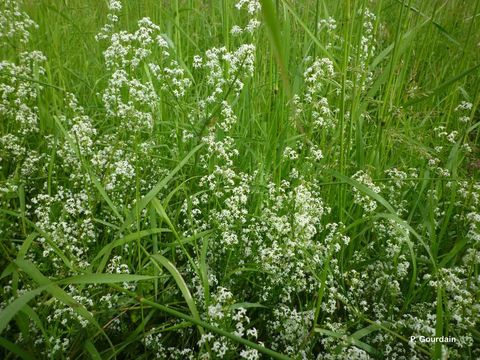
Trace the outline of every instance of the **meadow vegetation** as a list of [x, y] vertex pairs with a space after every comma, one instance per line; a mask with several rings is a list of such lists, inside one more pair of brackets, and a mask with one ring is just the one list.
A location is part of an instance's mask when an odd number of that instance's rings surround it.
[[[365, 359], [480, 359], [480, 55], [480, 1], [362, 0], [217, 0], [213, 1], [181, 0], [61, 0], [0, 0], [0, 358], [4, 359]], [[416, 342], [421, 337], [450, 341]]]

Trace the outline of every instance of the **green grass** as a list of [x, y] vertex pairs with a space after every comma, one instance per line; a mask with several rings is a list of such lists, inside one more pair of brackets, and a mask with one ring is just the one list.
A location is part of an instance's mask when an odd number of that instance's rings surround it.
[[[0, 6], [0, 201], [0, 357], [7, 359], [136, 359], [169, 358], [388, 359], [472, 359], [480, 357], [480, 161], [479, 138], [480, 73], [480, 1], [360, 0], [248, 1], [238, 10], [235, 1], [151, 0], [123, 0], [121, 10], [109, 10], [109, 1], [23, 1], [13, 23], [16, 0], [4, 0]], [[235, 35], [231, 28], [259, 20], [258, 28]], [[420, 342], [419, 337], [455, 339], [445, 343]], [[124, 34], [115, 54], [113, 33]], [[102, 29], [108, 21], [113, 25], [111, 33]], [[196, 66], [196, 55], [202, 56], [202, 65]], [[128, 55], [118, 55], [122, 46]]]

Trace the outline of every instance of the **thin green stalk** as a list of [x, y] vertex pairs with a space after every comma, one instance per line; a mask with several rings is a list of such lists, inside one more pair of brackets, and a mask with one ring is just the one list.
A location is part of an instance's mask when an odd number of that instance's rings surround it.
[[125, 289], [120, 286], [111, 283], [110, 286], [118, 291], [122, 292], [142, 304], [148, 305], [170, 315], [190, 322], [209, 331], [227, 338], [236, 343], [242, 344], [248, 347], [256, 350], [272, 358], [282, 360], [291, 360], [291, 358], [255, 343], [240, 337], [210, 324], [202, 320], [195, 319], [194, 317], [187, 315], [181, 312], [142, 297], [131, 291]]

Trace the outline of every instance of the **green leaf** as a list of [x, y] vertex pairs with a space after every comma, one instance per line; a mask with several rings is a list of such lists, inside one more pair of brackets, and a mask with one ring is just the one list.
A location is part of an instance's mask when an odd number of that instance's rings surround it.
[[252, 308], [268, 308], [268, 307], [259, 303], [241, 302], [243, 303], [235, 303], [231, 305], [230, 304], [230, 309], [234, 309], [245, 308], [245, 309]]
[[128, 243], [151, 235], [160, 233], [165, 232], [170, 232], [170, 230], [165, 228], [155, 228], [151, 229], [143, 230], [129, 234], [108, 244], [101, 249], [94, 258], [92, 262], [95, 262], [103, 256], [102, 260], [97, 268], [97, 272], [102, 272], [110, 256], [111, 252], [114, 248]]
[[204, 321], [188, 315], [181, 312], [142, 297], [140, 298], [133, 292], [122, 288], [116, 285], [109, 285], [111, 286], [119, 291], [123, 292], [143, 304], [145, 304], [160, 310], [168, 314], [190, 322], [208, 331], [227, 338], [236, 343], [242, 344], [250, 348], [255, 349], [263, 354], [267, 355], [270, 358], [281, 360], [291, 360], [289, 356], [284, 355], [248, 340], [212, 325]]
[[[329, 330], [316, 327], [314, 331], [322, 335], [325, 335], [339, 339], [345, 340], [348, 344], [353, 345], [365, 351], [370, 354], [375, 356], [379, 355], [378, 351], [370, 345], [363, 342], [358, 339], [348, 335], [336, 332]], [[340, 347], [343, 345], [339, 345]]]
[[120, 232], [122, 232], [130, 226], [133, 222], [135, 218], [136, 214], [142, 211], [159, 192], [172, 180], [176, 173], [177, 173], [185, 166], [188, 161], [204, 144], [202, 143], [193, 148], [187, 155], [174, 169], [170, 171], [168, 175], [158, 182], [134, 207], [127, 216], [125, 221], [121, 227]]
[[2, 337], [0, 337], [0, 346], [1, 346], [8, 350], [12, 353], [23, 359], [28, 360], [33, 360], [36, 358], [26, 351], [22, 349], [17, 345]]
[[262, 11], [263, 16], [266, 25], [268, 29], [269, 37], [274, 49], [275, 57], [280, 69], [280, 73], [282, 80], [284, 84], [285, 91], [290, 98], [291, 93], [291, 89], [290, 84], [288, 77], [288, 73], [286, 65], [284, 51], [282, 45], [282, 36], [280, 31], [280, 27], [275, 11], [274, 7], [271, 0], [260, 0]]
[[159, 254], [151, 255], [152, 258], [167, 269], [170, 273], [174, 279], [183, 296], [192, 315], [195, 319], [200, 320], [200, 317], [195, 303], [186, 283], [178, 270], [168, 259], [163, 256]]
[[[51, 238], [50, 235], [37, 226], [36, 224], [25, 217], [25, 221], [37, 231], [45, 240], [58, 256], [70, 270], [75, 271], [69, 259], [68, 258]], [[13, 211], [5, 210], [0, 208], [0, 212], [17, 217], [21, 218], [21, 215]]]
[[192, 235], [188, 237], [180, 239], [175, 242], [161, 244], [165, 247], [175, 247], [180, 245], [184, 245], [195, 241], [196, 240], [200, 238], [205, 238], [211, 235], [214, 231], [212, 230], [206, 230]]
[[358, 340], [365, 336], [369, 335], [371, 333], [380, 329], [380, 327], [379, 326], [375, 324], [372, 324], [368, 326], [355, 332], [351, 335], [351, 337]]
[[462, 46], [454, 37], [447, 32], [445, 28], [441, 26], [438, 22], [434, 21], [433, 18], [425, 14], [416, 8], [400, 0], [396, 0], [400, 3], [407, 7], [412, 11], [420, 15], [426, 19], [430, 22], [438, 29], [440, 33], [446, 37], [449, 40], [455, 44], [460, 47]]
[[23, 242], [19, 250], [17, 255], [17, 259], [23, 259], [25, 256], [34, 240], [38, 235], [36, 232], [29, 234], [25, 240]]
[[293, 9], [292, 5], [286, 0], [282, 0], [282, 2], [290, 13], [291, 13], [294, 18], [303, 29], [310, 38], [316, 45], [324, 55], [330, 59], [333, 63], [335, 68], [338, 69], [338, 65], [335, 60], [335, 58], [318, 39], [305, 23], [303, 22], [301, 18]]
[[84, 346], [86, 351], [87, 351], [90, 356], [91, 359], [96, 360], [101, 360], [102, 358], [100, 354], [91, 341], [87, 339]]
[[97, 273], [93, 274], [89, 274], [79, 275], [60, 280], [57, 283], [61, 285], [74, 284], [104, 284], [113, 283], [134, 282], [148, 280], [154, 280], [155, 276], [142, 275], [128, 274], [124, 274]]
[[152, 205], [158, 214], [162, 219], [162, 220], [166, 222], [171, 231], [175, 236], [178, 240], [180, 237], [175, 227], [166, 212], [162, 204], [158, 199], [158, 198], [154, 197], [151, 201]]
[[440, 267], [444, 267], [462, 251], [467, 244], [468, 242], [466, 238], [463, 238], [456, 241], [454, 246], [445, 256], [442, 260], [439, 265]]
[[[114, 347], [107, 335], [87, 309], [83, 305], [78, 303], [72, 296], [67, 293], [57, 285], [42, 274], [31, 262], [24, 260], [15, 260], [15, 264], [35, 281], [40, 287], [40, 288], [33, 290], [32, 298], [44, 290], [48, 292], [52, 296], [59, 301], [72, 308], [72, 310], [95, 326], [104, 336], [112, 348]], [[40, 291], [38, 293], [34, 291]]]
[[[391, 325], [385, 322], [386, 323], [380, 323], [367, 318], [362, 316], [363, 320], [371, 324], [388, 333], [407, 344], [409, 344], [409, 339], [399, 333], [395, 331], [390, 329]], [[430, 352], [426, 349], [424, 345], [419, 343], [414, 343], [414, 347], [423, 353], [428, 356], [430, 355]]]
[[453, 77], [446, 81], [445, 82], [434, 89], [426, 92], [426, 94], [421, 97], [414, 99], [410, 100], [403, 104], [403, 106], [410, 106], [428, 99], [432, 97], [448, 87], [449, 86], [458, 81], [477, 70], [480, 66], [480, 64], [477, 64], [471, 68]]
[[18, 297], [6, 306], [0, 313], [0, 333], [4, 332], [3, 331], [14, 316], [25, 307], [28, 303], [30, 301], [39, 294], [46, 289], [46, 285], [32, 290], [28, 291], [24, 293]]
[[396, 214], [396, 212], [390, 204], [379, 194], [375, 192], [371, 189], [365, 185], [351, 178], [341, 174], [334, 170], [326, 170], [340, 180], [356, 188], [363, 193], [375, 200], [386, 208], [390, 212], [393, 214]]
[[70, 306], [81, 316], [95, 324], [99, 327], [95, 320], [94, 320], [92, 316], [84, 307], [76, 301], [68, 294], [57, 285], [42, 274], [31, 262], [24, 260], [15, 260], [15, 264], [35, 281], [39, 285], [46, 291], [50, 293], [54, 297], [68, 306]]
[[36, 325], [40, 330], [46, 338], [47, 334], [42, 322], [39, 316], [29, 305], [25, 305], [21, 310], [22, 314], [23, 313], [31, 319]]
[[208, 237], [204, 237], [202, 244], [202, 247], [200, 256], [199, 273], [202, 283], [204, 291], [204, 295], [206, 307], [210, 306], [210, 290], [208, 278], [208, 267], [206, 258], [207, 256], [208, 248], [208, 244], [209, 242]]

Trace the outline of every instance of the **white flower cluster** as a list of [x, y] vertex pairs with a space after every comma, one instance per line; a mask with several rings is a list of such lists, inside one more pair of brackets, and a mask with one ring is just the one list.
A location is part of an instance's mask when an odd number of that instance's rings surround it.
[[[332, 61], [327, 58], [322, 58], [320, 59], [315, 59], [311, 65], [305, 71], [303, 75], [306, 86], [306, 91], [305, 98], [308, 103], [312, 103], [322, 91], [325, 86], [325, 82], [334, 77], [335, 73]], [[324, 98], [320, 98], [321, 101]]]
[[30, 36], [30, 28], [37, 28], [38, 26], [26, 13], [20, 10], [20, 2], [17, 0], [3, 0], [0, 6], [0, 41], [11, 45], [20, 43], [24, 44], [28, 43]]
[[[463, 155], [467, 156], [472, 152], [475, 147], [475, 144], [471, 143], [468, 136], [464, 136], [464, 132], [453, 128], [452, 124], [446, 124], [437, 126], [433, 130], [436, 136], [431, 140], [437, 140], [432, 147], [434, 147], [434, 154], [427, 154], [428, 166], [437, 173], [438, 176], [447, 178], [451, 176], [450, 170], [448, 164], [442, 166], [440, 158], [448, 159], [455, 146], [462, 145], [459, 149]], [[467, 115], [470, 111], [473, 105], [470, 103], [463, 101], [455, 108], [455, 112], [460, 112], [460, 116], [457, 121], [462, 124], [467, 124], [471, 121], [471, 116]]]
[[267, 326], [273, 336], [272, 349], [283, 350], [286, 355], [296, 358], [307, 358], [306, 351], [303, 344], [308, 336], [313, 324], [314, 313], [312, 310], [304, 311], [298, 311], [283, 305], [281, 305], [273, 310], [272, 319], [268, 321]]
[[[216, 195], [221, 188], [221, 197], [233, 193], [222, 200], [223, 207], [219, 210], [211, 210], [209, 214], [195, 207], [206, 201], [212, 201], [208, 197], [192, 198], [191, 205], [185, 203], [183, 212], [201, 215], [197, 219], [195, 224], [203, 230], [214, 225], [218, 232], [218, 236], [210, 237], [209, 246], [210, 269], [220, 271], [219, 275], [224, 271], [223, 266], [226, 253], [233, 251], [238, 255], [235, 259], [230, 259], [230, 267], [241, 268], [248, 264], [253, 264], [263, 272], [256, 277], [258, 289], [254, 294], [262, 302], [273, 302], [289, 310], [294, 294], [307, 293], [311, 294], [318, 290], [319, 284], [317, 274], [330, 254], [338, 252], [349, 243], [349, 238], [342, 234], [342, 224], [330, 223], [323, 226], [321, 222], [324, 215], [330, 211], [323, 203], [313, 185], [301, 184], [293, 187], [288, 181], [283, 181], [280, 186], [270, 183], [268, 197], [264, 199], [261, 208], [261, 215], [256, 219], [248, 218], [245, 206], [257, 196], [248, 185], [256, 178], [240, 177], [231, 172], [227, 181], [220, 186], [212, 182], [215, 177], [212, 173], [209, 177], [209, 190]], [[209, 318], [221, 321], [225, 316], [222, 305], [215, 303], [208, 308]], [[282, 351], [293, 351], [299, 343], [287, 336], [278, 345]], [[203, 289], [200, 284], [197, 297], [204, 302]], [[231, 276], [231, 285], [235, 284], [235, 276]], [[227, 349], [217, 344], [217, 349]], [[336, 268], [334, 260], [330, 266]]]
[[335, 19], [331, 16], [325, 19], [320, 19], [318, 23], [319, 30], [320, 29], [326, 29], [326, 31], [330, 33], [334, 31], [337, 27], [337, 23]]
[[62, 354], [66, 354], [68, 350], [70, 342], [69, 338], [65, 338], [61, 339], [62, 338], [56, 338], [52, 336], [49, 338], [49, 342], [54, 345], [53, 346], [51, 350], [51, 354], [49, 355], [53, 356], [58, 353]]
[[[138, 29], [132, 33], [125, 31], [114, 32], [121, 7], [120, 1], [110, 1], [110, 7], [109, 21], [97, 36], [97, 40], [104, 40], [108, 42], [108, 48], [104, 51], [105, 65], [112, 73], [108, 81], [108, 85], [102, 97], [108, 116], [112, 118], [118, 118], [127, 131], [151, 130], [154, 122], [153, 115], [160, 105], [160, 93], [164, 93], [177, 99], [183, 97], [186, 91], [191, 85], [191, 80], [185, 75], [185, 71], [171, 53], [169, 44], [161, 33], [159, 26], [155, 24], [148, 18], [143, 18], [138, 21]], [[149, 81], [144, 81], [142, 76], [135, 74], [145, 72]]]
[[[232, 106], [232, 100], [228, 98], [231, 93], [238, 97], [247, 80], [253, 76], [255, 68], [255, 57], [256, 49], [254, 44], [250, 43], [240, 44], [235, 50], [230, 50], [225, 47], [213, 47], [206, 50], [204, 56], [195, 55], [193, 59], [193, 68], [197, 70], [198, 75], [203, 75], [201, 82], [207, 85], [202, 99], [197, 101], [197, 111], [192, 111], [189, 115], [190, 123], [195, 124], [199, 119], [204, 122], [199, 134], [203, 137], [203, 132], [207, 126], [210, 133], [202, 140], [210, 144], [217, 143], [217, 147], [222, 145], [216, 141], [214, 133], [217, 129], [228, 133], [237, 121], [237, 117]], [[238, 10], [246, 5], [250, 15], [255, 15], [260, 8], [258, 1], [254, 0], [245, 1], [241, 0], [237, 5]], [[243, 31], [238, 25], [231, 30], [235, 33], [239, 33]], [[250, 26], [249, 34], [253, 32], [257, 26]], [[254, 17], [251, 21], [256, 21]]]
[[260, 11], [261, 9], [261, 5], [259, 0], [238, 0], [238, 1], [235, 6], [236, 8], [240, 10], [241, 8], [246, 7], [249, 14], [251, 15], [256, 13]]
[[261, 23], [259, 19], [259, 14], [261, 9], [261, 5], [259, 0], [238, 0], [235, 6], [239, 11], [245, 7], [250, 17], [248, 24], [243, 28], [238, 25], [234, 25], [231, 30], [231, 35], [237, 36], [243, 33], [247, 33], [251, 34], [259, 27]]
[[304, 61], [307, 63], [311, 62], [304, 72], [303, 76], [305, 84], [305, 92], [301, 95], [295, 95], [293, 99], [293, 104], [295, 108], [295, 118], [301, 118], [306, 124], [306, 126], [313, 126], [314, 130], [333, 129], [336, 123], [336, 109], [332, 109], [329, 103], [326, 90], [330, 85], [336, 86], [337, 82], [334, 80], [336, 75], [332, 61], [328, 58], [321, 58], [312, 60], [308, 58]]
[[[88, 326], [89, 321], [75, 311], [73, 307], [67, 306], [55, 298], [52, 306], [55, 310], [51, 314], [47, 316], [47, 321], [51, 323], [60, 323], [64, 327], [75, 325], [71, 322], [75, 322], [79, 324], [84, 328]], [[88, 297], [77, 295], [71, 296], [77, 303], [82, 305], [88, 308], [93, 308], [94, 302]], [[75, 293], [74, 287], [70, 287], [69, 292], [71, 293]]]
[[[37, 103], [42, 86], [28, 79], [38, 80], [46, 73], [43, 65], [46, 59], [40, 51], [20, 52], [17, 63], [6, 61], [0, 61], [0, 116], [4, 125], [4, 130], [0, 135], [0, 169], [13, 169], [18, 168], [26, 178], [33, 177], [39, 170], [41, 161], [45, 154], [40, 154], [37, 149], [32, 147], [30, 137], [39, 133], [39, 124]], [[17, 189], [19, 185], [18, 177], [13, 170], [12, 173], [0, 187], [0, 197]]]
[[[20, 45], [16, 62], [0, 61], [0, 117], [6, 120], [0, 138], [1, 171], [5, 176], [0, 185], [2, 209], [25, 201], [24, 214], [0, 229], [3, 238], [24, 238], [33, 222], [36, 232], [24, 258], [35, 263], [49, 278], [58, 279], [92, 270], [98, 263], [92, 259], [102, 246], [124, 238], [124, 244], [108, 249], [110, 256], [101, 260], [103, 273], [113, 274], [156, 271], [156, 283], [139, 283], [137, 292], [152, 295], [155, 286], [155, 300], [181, 307], [180, 289], [170, 287], [170, 274], [141, 259], [146, 251], [168, 251], [191, 291], [202, 319], [223, 330], [257, 343], [299, 359], [368, 359], [372, 356], [352, 342], [352, 335], [362, 330], [362, 340], [392, 359], [422, 358], [415, 345], [399, 341], [394, 333], [435, 336], [437, 323], [436, 293], [442, 293], [446, 331], [453, 328], [463, 339], [441, 351], [455, 359], [474, 342], [471, 329], [480, 328], [480, 277], [476, 274], [480, 259], [480, 183], [450, 178], [450, 170], [440, 165], [456, 145], [467, 155], [470, 141], [455, 121], [436, 128], [426, 172], [396, 167], [386, 170], [384, 179], [375, 180], [365, 171], [358, 171], [352, 178], [383, 197], [408, 224], [377, 214], [377, 201], [353, 186], [354, 211], [366, 213], [360, 221], [345, 225], [337, 219], [338, 209], [330, 209], [328, 199], [336, 196], [335, 190], [327, 191], [323, 172], [325, 147], [314, 144], [334, 139], [339, 109], [334, 109], [340, 87], [332, 58], [306, 57], [301, 88], [293, 99], [293, 120], [308, 129], [295, 144], [291, 137], [274, 148], [275, 169], [270, 174], [260, 158], [241, 153], [241, 122], [257, 114], [245, 114], [239, 109], [256, 68], [257, 51], [253, 39], [258, 28], [261, 6], [258, 0], [237, 0], [235, 7], [246, 16], [248, 24], [232, 26], [232, 47], [214, 46], [193, 57], [193, 76], [162, 29], [147, 17], [138, 21], [133, 32], [118, 30], [123, 4], [118, 0], [109, 0], [107, 23], [96, 36], [104, 47], [106, 79], [100, 95], [106, 113], [96, 116], [70, 93], [57, 102], [63, 112], [54, 119], [60, 131], [47, 135], [39, 121], [45, 58], [39, 51], [23, 52], [34, 24], [13, 0], [4, 0], [0, 7], [0, 39], [7, 46], [13, 42]], [[144, 324], [143, 344], [146, 357], [162, 359], [260, 358], [259, 352], [211, 332], [200, 332], [185, 322], [152, 312]], [[78, 333], [90, 331], [88, 321], [71, 306], [52, 298], [31, 306], [39, 314], [46, 313], [43, 326], [51, 336], [45, 336], [33, 319], [28, 320], [28, 329], [42, 357], [66, 358]], [[131, 331], [141, 310], [131, 306], [133, 300], [102, 285], [67, 286], [63, 289], [74, 301], [92, 312], [105, 331], [120, 337]], [[345, 101], [351, 101], [350, 89], [366, 90], [373, 76], [364, 68], [376, 51], [375, 16], [364, 7], [353, 21], [359, 21], [357, 44], [348, 50], [359, 55], [348, 59]], [[176, 167], [172, 163], [188, 154], [195, 141], [204, 145], [155, 197], [161, 199], [169, 219], [151, 204], [135, 214], [134, 223], [123, 229], [122, 218], [133, 210], [136, 203]], [[1, 309], [33, 287], [22, 277], [3, 280]], [[319, 20], [319, 29], [333, 55], [342, 48], [335, 19]], [[474, 118], [474, 105], [463, 100], [454, 110], [461, 126]], [[418, 237], [433, 239], [427, 244], [440, 255], [437, 273], [431, 275], [433, 267]], [[27, 339], [10, 324], [8, 338], [20, 345]], [[365, 332], [365, 318], [392, 330]], [[135, 284], [124, 282], [122, 288], [136, 290]], [[340, 336], [322, 335], [320, 328]], [[416, 296], [426, 288], [433, 290], [420, 297]], [[422, 185], [421, 198], [412, 199]], [[133, 232], [143, 240], [131, 241]], [[430, 178], [429, 171], [441, 177]], [[367, 112], [358, 116], [368, 120]], [[171, 242], [178, 232], [179, 241]]]
[[[54, 268], [61, 272], [65, 265], [63, 262], [60, 251], [74, 264], [81, 268], [89, 267], [88, 252], [91, 243], [95, 240], [96, 236], [95, 228], [92, 219], [92, 214], [87, 191], [83, 190], [77, 193], [70, 190], [59, 187], [55, 195], [40, 194], [32, 199], [32, 206], [28, 205], [27, 209], [37, 218], [36, 225], [45, 234], [38, 239], [42, 249], [41, 257], [46, 265], [50, 259]], [[35, 256], [32, 252], [31, 257]]]
[[212, 89], [204, 101], [199, 104], [201, 108], [205, 108], [206, 105], [213, 104], [217, 102], [222, 94], [226, 94], [231, 88], [237, 95], [243, 88], [245, 79], [250, 77], [254, 74], [255, 54], [255, 46], [252, 44], [243, 44], [233, 51], [229, 51], [224, 47], [208, 49], [205, 53], [205, 57], [195, 56], [194, 61], [195, 68], [206, 70], [206, 82]]
[[[368, 195], [359, 190], [355, 187], [351, 190], [353, 190], [354, 200], [355, 204], [360, 205], [366, 213], [371, 213], [375, 211], [377, 207], [377, 202]], [[351, 177], [367, 187], [375, 193], [380, 193], [381, 188], [373, 183], [373, 181], [369, 175], [364, 170], [359, 170]]]
[[470, 122], [471, 120], [471, 116], [469, 116], [469, 112], [472, 110], [473, 106], [474, 105], [470, 102], [462, 101], [455, 109], [454, 108], [455, 112], [459, 112], [461, 115], [458, 120], [460, 122], [466, 124]]
[[[459, 197], [459, 201], [455, 204], [461, 209], [457, 214], [456, 218], [467, 230], [465, 237], [474, 248], [470, 250], [468, 257], [471, 258], [473, 263], [477, 263], [475, 259], [478, 257], [475, 254], [479, 253], [475, 250], [480, 240], [480, 183], [477, 182], [472, 184], [466, 181], [457, 183], [457, 193]], [[449, 187], [452, 188], [453, 184], [449, 182]]]
[[[195, 350], [186, 346], [180, 348], [172, 346], [164, 346], [162, 343], [163, 338], [162, 333], [162, 329], [158, 329], [154, 327], [143, 337], [143, 343], [146, 349], [150, 350], [149, 351], [155, 359], [164, 360], [192, 360], [197, 359]], [[208, 359], [208, 353], [206, 353], [207, 357], [199, 357], [202, 359]]]
[[18, 65], [7, 61], [0, 62], [0, 71], [2, 81], [0, 85], [0, 115], [15, 122], [19, 129], [19, 133], [22, 135], [38, 131], [38, 110], [35, 103], [42, 87], [27, 79], [38, 79], [45, 74], [45, 70], [42, 65], [47, 60], [40, 51], [33, 51], [31, 52], [24, 52], [20, 54]]
[[327, 18], [319, 19], [317, 24], [318, 36], [325, 45], [325, 49], [330, 50], [336, 46], [336, 45], [342, 41], [342, 38], [338, 34], [336, 30], [338, 26], [337, 20], [330, 16]]
[[100, 31], [95, 37], [96, 41], [104, 40], [108, 39], [113, 32], [116, 24], [119, 20], [119, 15], [123, 7], [121, 1], [122, 0], [108, 0], [108, 8], [109, 12], [107, 16], [107, 22]]
[[[121, 120], [123, 126], [130, 131], [137, 131], [140, 129], [151, 129], [153, 126], [153, 118], [152, 113], [154, 110], [157, 99], [157, 95], [151, 84], [142, 84], [139, 80], [130, 78], [126, 71], [122, 70], [117, 70], [112, 75], [108, 82], [108, 86], [102, 97], [108, 116], [112, 118], [117, 118]], [[126, 90], [128, 95], [124, 96], [123, 94]]]
[[362, 50], [362, 54], [365, 59], [371, 56], [375, 51], [375, 43], [376, 41], [374, 35], [374, 23], [376, 19], [375, 14], [371, 12], [367, 7], [363, 11], [363, 27], [362, 36], [360, 41], [360, 45]]
[[[65, 142], [58, 146], [57, 155], [59, 159], [63, 162], [63, 170], [67, 173], [69, 178], [75, 186], [75, 188], [82, 189], [90, 183], [90, 179], [86, 175], [79, 165], [81, 158], [88, 159], [95, 154], [95, 151], [97, 131], [91, 118], [85, 114], [83, 107], [79, 105], [77, 100], [73, 94], [67, 94], [65, 100], [67, 104], [65, 114], [58, 117], [59, 120], [69, 133], [71, 140], [75, 142], [74, 146], [69, 142]], [[55, 139], [48, 139], [49, 145], [52, 149], [57, 146], [55, 144]]]
[[367, 70], [363, 64], [367, 64], [369, 59], [373, 56], [376, 50], [376, 39], [374, 31], [375, 22], [376, 18], [375, 14], [370, 11], [366, 6], [363, 11], [359, 13], [362, 15], [363, 23], [363, 27], [358, 52], [358, 59], [359, 63], [362, 68], [357, 74], [357, 80], [361, 85], [362, 91], [366, 91], [373, 81], [373, 75], [372, 71]]
[[[218, 327], [225, 329], [240, 337], [246, 337], [255, 341], [258, 335], [256, 328], [249, 325], [251, 319], [246, 315], [247, 311], [244, 307], [237, 307], [234, 301], [233, 294], [224, 287], [218, 287], [216, 292], [212, 297], [212, 303], [208, 306], [205, 320], [206, 320]], [[206, 344], [210, 344], [212, 350], [216, 358], [222, 359], [228, 355], [242, 353], [241, 358], [252, 359], [259, 359], [258, 351], [246, 349], [240, 350], [237, 344], [223, 337], [209, 333], [204, 333], [196, 345], [203, 347]]]
[[396, 211], [398, 215], [406, 215], [408, 212], [408, 201], [397, 194], [400, 194], [416, 187], [418, 176], [418, 170], [414, 168], [411, 168], [405, 171], [395, 168], [385, 170], [385, 173], [388, 179], [385, 183], [380, 185], [382, 193], [388, 202]]
[[150, 329], [149, 333], [144, 336], [143, 341], [144, 344], [146, 348], [154, 352], [156, 360], [157, 359], [167, 359], [168, 357], [165, 347], [163, 346], [161, 341], [162, 339], [162, 333], [160, 332], [156, 332], [157, 329], [155, 327], [151, 329]]

